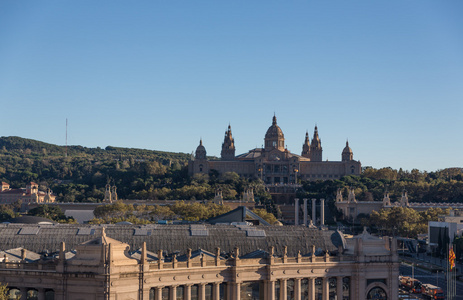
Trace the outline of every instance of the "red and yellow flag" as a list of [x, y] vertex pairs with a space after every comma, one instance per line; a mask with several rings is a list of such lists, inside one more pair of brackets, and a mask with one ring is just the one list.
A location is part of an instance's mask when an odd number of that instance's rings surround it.
[[456, 258], [455, 254], [453, 250], [453, 245], [451, 248], [450, 246], [449, 253], [449, 260], [450, 270], [452, 270], [455, 266], [455, 258]]

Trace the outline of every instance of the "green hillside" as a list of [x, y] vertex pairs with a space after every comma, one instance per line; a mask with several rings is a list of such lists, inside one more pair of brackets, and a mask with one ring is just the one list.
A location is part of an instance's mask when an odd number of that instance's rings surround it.
[[[58, 197], [58, 201], [93, 202], [103, 201], [104, 195], [104, 188], [106, 184], [116, 185], [119, 198], [128, 199], [212, 199], [216, 190], [221, 189], [225, 199], [237, 199], [246, 188], [253, 187], [257, 198], [261, 200], [269, 199], [269, 195], [266, 191], [261, 181], [241, 178], [235, 173], [226, 173], [219, 176], [217, 172], [212, 171], [209, 175], [201, 174], [192, 177], [188, 176], [187, 165], [190, 154], [108, 146], [104, 149], [78, 146], [68, 146], [66, 155], [66, 147], [18, 137], [0, 137], [0, 180], [7, 182], [14, 188], [24, 187], [27, 182], [36, 181], [44, 191], [49, 186]], [[329, 203], [333, 203], [337, 189], [342, 189], [346, 197], [348, 188], [354, 188], [358, 200], [381, 200], [386, 189], [390, 192], [391, 198], [397, 199], [405, 189], [411, 202], [463, 202], [463, 172], [461, 168], [451, 168], [428, 173], [417, 170], [406, 171], [387, 168], [376, 169], [365, 166], [361, 176], [347, 176], [338, 180], [316, 181], [303, 182], [303, 189], [299, 190], [299, 198], [325, 198]]]
[[[196, 176], [189, 178], [187, 170], [187, 164], [190, 154], [157, 151], [141, 149], [115, 147], [109, 146], [104, 149], [78, 146], [68, 146], [66, 155], [66, 147], [54, 145], [34, 140], [17, 137], [0, 137], [0, 180], [7, 182], [14, 188], [24, 187], [27, 182], [33, 181], [39, 183], [40, 189], [44, 190], [49, 186], [58, 197], [57, 201], [84, 202], [99, 202], [103, 200], [105, 185], [109, 183], [117, 186], [117, 192], [120, 199], [212, 199], [216, 190], [221, 189], [226, 199], [235, 199], [250, 185], [257, 187], [259, 183], [240, 178], [235, 174], [226, 174], [222, 176]], [[256, 189], [257, 195], [262, 194], [260, 198], [269, 197], [261, 185]]]

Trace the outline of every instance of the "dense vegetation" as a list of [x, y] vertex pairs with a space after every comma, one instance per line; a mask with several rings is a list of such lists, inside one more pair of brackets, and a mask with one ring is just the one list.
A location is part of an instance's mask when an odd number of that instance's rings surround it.
[[257, 196], [263, 199], [270, 198], [260, 182], [243, 179], [234, 173], [228, 173], [221, 176], [213, 172], [209, 175], [189, 177], [187, 170], [187, 162], [190, 156], [186, 154], [124, 148], [118, 148], [109, 146], [105, 149], [76, 146], [65, 147], [48, 144], [37, 141], [15, 137], [0, 137], [0, 180], [7, 182], [14, 188], [24, 187], [27, 182], [33, 181], [39, 183], [41, 191], [50, 187], [57, 196], [57, 201], [72, 202], [101, 202], [104, 197], [104, 188], [107, 183], [117, 186], [118, 197], [122, 199], [213, 199], [216, 190], [220, 189], [225, 199], [238, 199], [245, 189], [253, 187]]
[[206, 204], [202, 204], [197, 202], [189, 203], [182, 201], [175, 202], [175, 204], [162, 206], [158, 205], [139, 205], [125, 204], [121, 201], [117, 201], [116, 203], [97, 207], [94, 212], [95, 218], [89, 222], [95, 224], [101, 224], [114, 223], [126, 221], [136, 224], [142, 224], [155, 223], [161, 220], [203, 221], [221, 214], [228, 212], [231, 209], [227, 206], [218, 205], [210, 202]]
[[437, 221], [439, 215], [443, 215], [448, 214], [448, 210], [443, 210], [439, 208], [433, 208], [419, 212], [411, 208], [399, 207], [395, 207], [391, 209], [383, 209], [378, 212], [374, 211], [369, 217], [363, 220], [364, 224], [365, 225], [378, 230], [380, 234], [385, 235], [394, 236], [411, 237], [415, 238], [419, 234], [427, 233], [428, 227], [428, 221]]
[[341, 189], [345, 198], [348, 194], [348, 189], [353, 188], [355, 192], [357, 201], [365, 201], [382, 200], [386, 191], [390, 193], [391, 201], [399, 200], [404, 190], [407, 191], [410, 202], [439, 202], [458, 203], [463, 202], [463, 169], [459, 168], [451, 168], [429, 173], [419, 171], [415, 169], [411, 171], [396, 170], [389, 168], [375, 169], [367, 166], [363, 171], [361, 176], [346, 176], [338, 180], [330, 181], [308, 181], [303, 183], [303, 189], [300, 196], [310, 198], [334, 198], [338, 189]]
[[[75, 146], [64, 147], [17, 137], [0, 137], [0, 180], [7, 182], [14, 188], [24, 187], [27, 182], [36, 181], [42, 190], [50, 187], [58, 197], [58, 201], [75, 202], [101, 202], [104, 197], [104, 186], [108, 183], [117, 186], [119, 199], [180, 199], [185, 200], [196, 199], [201, 200], [212, 199], [216, 190], [221, 190], [225, 199], [238, 199], [245, 189], [253, 188], [258, 202], [269, 204], [270, 197], [260, 179], [253, 181], [239, 177], [236, 173], [231, 172], [220, 175], [214, 171], [207, 175], [188, 176], [187, 168], [188, 154], [155, 151], [138, 149], [120, 148], [109, 146], [104, 149]], [[392, 201], [398, 200], [405, 189], [408, 193], [410, 202], [463, 202], [463, 173], [461, 168], [448, 169], [427, 173], [415, 169], [411, 171], [395, 170], [389, 168], [375, 169], [366, 167], [361, 176], [347, 176], [338, 180], [316, 181], [303, 182], [303, 188], [298, 191], [300, 198], [325, 198], [332, 208], [337, 189], [342, 189], [345, 197], [349, 188], [354, 188], [357, 200], [381, 200], [385, 191], [389, 191]]]
[[[115, 223], [127, 221], [136, 224], [144, 224], [155, 223], [164, 220], [177, 220], [193, 222], [206, 220], [212, 218], [230, 211], [230, 207], [223, 205], [215, 204], [211, 202], [204, 204], [196, 202], [190, 203], [183, 201], [178, 201], [171, 205], [140, 205], [124, 204], [121, 200], [116, 203], [97, 207], [94, 212], [95, 218], [88, 223], [99, 224]], [[255, 209], [252, 211], [271, 224], [273, 224], [278, 221], [275, 216], [264, 209]]]

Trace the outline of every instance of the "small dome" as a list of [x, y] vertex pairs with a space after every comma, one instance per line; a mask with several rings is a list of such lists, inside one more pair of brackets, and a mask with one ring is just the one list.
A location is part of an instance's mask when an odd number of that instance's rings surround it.
[[346, 145], [344, 149], [343, 148], [343, 153], [347, 153], [352, 154], [353, 152], [351, 148], [349, 146], [348, 142], [346, 142]]
[[346, 145], [342, 152], [342, 161], [349, 161], [353, 160], [353, 152], [349, 145], [348, 141], [346, 141]]
[[202, 143], [202, 139], [201, 138], [200, 143], [196, 150], [196, 155], [194, 156], [198, 159], [206, 159], [206, 150]]
[[284, 135], [280, 127], [277, 125], [276, 116], [275, 117], [274, 115], [272, 124], [268, 129], [265, 136], [265, 139], [280, 138], [284, 138]]

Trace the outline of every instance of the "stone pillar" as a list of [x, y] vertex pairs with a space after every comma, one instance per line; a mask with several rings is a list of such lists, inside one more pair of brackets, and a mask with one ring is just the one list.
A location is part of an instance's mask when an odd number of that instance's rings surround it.
[[312, 221], [315, 226], [316, 224], [316, 199], [314, 198], [312, 198]]
[[268, 280], [270, 281], [265, 281], [264, 287], [265, 285], [264, 299], [271, 300], [275, 300], [275, 281], [272, 281]]
[[338, 300], [342, 300], [343, 298], [343, 277], [341, 276], [337, 276], [336, 279], [337, 284], [336, 295]]
[[295, 211], [294, 209], [295, 215], [295, 226], [298, 226], [299, 224], [299, 198], [295, 198]]
[[298, 278], [294, 279], [294, 299], [297, 300], [301, 300], [301, 278]]
[[176, 300], [176, 296], [177, 286], [172, 286], [168, 289], [170, 289], [169, 294], [169, 296], [170, 300]]
[[283, 299], [287, 299], [287, 279], [281, 279], [280, 282], [280, 299], [285, 300]]
[[322, 284], [322, 299], [325, 300], [329, 300], [329, 278], [327, 277], [323, 277]]
[[230, 298], [236, 300], [240, 300], [241, 283], [235, 283], [234, 286], [234, 297]]
[[199, 286], [199, 300], [205, 300], [205, 288], [206, 284], [205, 283], [201, 283]]
[[219, 300], [220, 296], [220, 282], [215, 282], [213, 285], [213, 300]]
[[321, 198], [323, 199], [320, 199], [320, 226], [324, 226], [324, 219], [325, 215], [324, 208], [325, 199]]
[[303, 218], [304, 222], [303, 224], [304, 226], [308, 226], [308, 217], [307, 204], [307, 200], [309, 199], [305, 198], [303, 200]]
[[356, 278], [356, 282], [357, 280], [356, 286], [358, 287], [357, 292], [358, 293], [353, 295], [357, 295], [360, 297], [364, 297], [364, 296], [366, 293], [366, 280], [363, 279], [365, 278], [363, 273], [363, 271], [361, 275], [360, 273]]
[[162, 299], [162, 288], [164, 287], [156, 287], [155, 290], [155, 296], [156, 300], [161, 299]]
[[189, 284], [187, 285], [185, 285], [185, 300], [191, 300], [191, 285]]
[[309, 300], [316, 300], [315, 297], [315, 278], [309, 278], [308, 281], [308, 286]]

